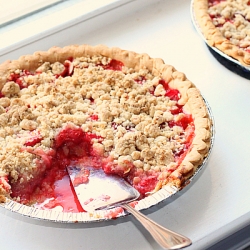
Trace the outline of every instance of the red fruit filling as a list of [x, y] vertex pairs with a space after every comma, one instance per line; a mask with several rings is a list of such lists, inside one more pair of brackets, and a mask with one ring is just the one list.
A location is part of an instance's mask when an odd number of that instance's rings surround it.
[[147, 193], [151, 192], [155, 187], [158, 181], [157, 177], [158, 177], [159, 173], [152, 170], [145, 172], [141, 169], [137, 169], [131, 162], [127, 162], [125, 166], [118, 166], [120, 165], [114, 163], [112, 159], [108, 157], [108, 158], [104, 159], [102, 163], [102, 167], [105, 173], [108, 174], [113, 174], [118, 175], [122, 177], [127, 181], [136, 189], [140, 192], [141, 196], [139, 197], [141, 198], [145, 197]]
[[182, 110], [183, 106], [182, 105], [176, 104], [176, 106], [170, 110], [171, 114], [174, 115], [178, 114], [183, 112], [183, 108]]
[[20, 89], [22, 89], [28, 87], [27, 84], [26, 85], [23, 78], [26, 76], [33, 75], [32, 73], [26, 70], [24, 70], [22, 71], [18, 74], [14, 73], [10, 74], [9, 79], [7, 80], [12, 81], [13, 81], [19, 85]]
[[72, 183], [74, 187], [84, 183], [87, 183], [89, 179], [90, 171], [88, 169], [84, 169], [84, 167], [75, 177], [73, 183]]
[[12, 184], [12, 192], [11, 196], [15, 198], [19, 197], [21, 204], [29, 204], [36, 203], [38, 207], [50, 209], [59, 206], [63, 207], [63, 212], [81, 212], [83, 211], [76, 197], [70, 182], [66, 168], [72, 161], [82, 161], [87, 162], [93, 166], [100, 165], [99, 160], [95, 155], [91, 142], [93, 138], [100, 139], [101, 141], [101, 138], [93, 134], [83, 132], [81, 128], [71, 128], [69, 127], [62, 130], [55, 139], [53, 147], [50, 152], [44, 152], [40, 149], [33, 150], [29, 148], [25, 148], [22, 150], [26, 150], [36, 155], [40, 158], [37, 162], [37, 173], [30, 182], [27, 177], [22, 176], [22, 183], [20, 180]]
[[93, 120], [97, 121], [98, 119], [98, 115], [93, 114], [93, 115], [90, 116], [91, 120]]
[[116, 219], [119, 215], [123, 213], [123, 208], [119, 207], [115, 207], [114, 209], [110, 210], [105, 214], [105, 218], [112, 219]]
[[144, 76], [140, 76], [136, 79], [135, 80], [138, 84], [142, 84], [146, 81], [146, 77]]
[[178, 90], [177, 89], [173, 89], [169, 87], [169, 85], [166, 81], [162, 80], [160, 80], [159, 83], [163, 85], [163, 86], [166, 91], [165, 97], [166, 96], [170, 98], [170, 100], [177, 101], [180, 99], [180, 94]]
[[105, 65], [102, 65], [103, 68], [108, 70], [112, 70], [121, 71], [123, 66], [125, 65], [120, 61], [113, 59], [112, 59], [109, 64]]
[[133, 168], [129, 176], [128, 177], [129, 182], [131, 182], [136, 189], [140, 192], [142, 198], [144, 197], [153, 190], [155, 189], [156, 185], [158, 182], [158, 178], [159, 172], [158, 172], [151, 170], [145, 172], [140, 169]]
[[64, 77], [71, 76], [73, 74], [74, 68], [73, 61], [73, 57], [68, 58], [64, 63], [64, 68], [63, 72], [60, 72], [62, 73], [56, 75], [56, 78], [61, 77], [59, 76]]
[[193, 121], [191, 122], [190, 122], [189, 126], [186, 127], [185, 132], [185, 145], [184, 143], [183, 148], [175, 152], [174, 151], [175, 158], [175, 162], [176, 160], [177, 165], [180, 165], [184, 158], [191, 148], [191, 144], [195, 135], [194, 130], [194, 125]]
[[36, 144], [41, 142], [43, 138], [38, 131], [32, 131], [30, 134], [31, 137], [27, 140], [26, 141], [24, 144], [26, 146], [35, 146]]

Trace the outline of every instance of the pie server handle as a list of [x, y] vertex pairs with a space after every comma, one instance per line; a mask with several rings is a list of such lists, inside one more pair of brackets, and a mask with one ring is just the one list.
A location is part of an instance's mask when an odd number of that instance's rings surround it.
[[134, 208], [127, 204], [125, 204], [119, 205], [124, 208], [129, 212], [144, 226], [159, 245], [165, 249], [178, 249], [191, 245], [192, 243], [190, 239], [184, 236], [172, 231], [165, 228], [153, 221]]

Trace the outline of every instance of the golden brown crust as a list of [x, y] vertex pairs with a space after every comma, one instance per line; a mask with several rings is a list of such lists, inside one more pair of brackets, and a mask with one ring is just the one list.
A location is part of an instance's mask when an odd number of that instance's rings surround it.
[[[62, 48], [54, 47], [47, 51], [41, 51], [37, 52], [32, 55], [22, 56], [18, 60], [8, 61], [0, 65], [0, 90], [3, 90], [7, 78], [9, 74], [17, 69], [34, 71], [46, 62], [54, 63], [58, 61], [62, 63], [70, 57], [76, 58], [86, 56], [94, 56], [99, 55], [122, 61], [126, 67], [134, 69], [138, 71], [145, 68], [150, 71], [154, 75], [168, 82], [170, 87], [179, 90], [181, 97], [179, 101], [178, 101], [180, 105], [184, 105], [184, 111], [191, 114], [194, 120], [195, 130], [195, 134], [191, 148], [182, 162], [176, 170], [172, 174], [168, 181], [172, 179], [172, 184], [179, 187], [195, 172], [209, 152], [211, 137], [211, 122], [206, 105], [199, 91], [192, 82], [189, 81], [183, 73], [179, 72], [172, 66], [166, 65], [162, 59], [152, 59], [146, 54], [138, 54], [134, 52], [122, 50], [118, 48], [109, 48], [103, 45], [92, 46], [86, 45], [73, 45]], [[159, 189], [168, 182], [162, 179], [158, 184], [155, 191]], [[28, 123], [22, 126], [36, 126], [36, 124]], [[196, 1], [199, 3], [203, 1]]]
[[[244, 50], [244, 47], [240, 48], [241, 45], [236, 41], [235, 43], [231, 38], [231, 34], [228, 38], [224, 36], [225, 32], [223, 34], [220, 29], [216, 27], [211, 18], [209, 14], [209, 9], [208, 0], [193, 0], [193, 10], [195, 19], [209, 46], [214, 47], [221, 51], [225, 54], [239, 61], [242, 65], [246, 66], [250, 66], [250, 53]], [[245, 0], [237, 1], [240, 6], [241, 2], [243, 8], [249, 8]], [[237, 12], [237, 8], [231, 8], [230, 11], [232, 16]], [[229, 6], [234, 5], [231, 0], [227, 0]], [[224, 7], [228, 6], [226, 2], [223, 2]], [[234, 32], [229, 28], [230, 32]], [[246, 29], [250, 29], [247, 26]]]

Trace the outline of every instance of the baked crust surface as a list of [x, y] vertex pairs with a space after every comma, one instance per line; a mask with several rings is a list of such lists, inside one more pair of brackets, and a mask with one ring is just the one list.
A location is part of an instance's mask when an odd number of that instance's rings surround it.
[[[45, 159], [39, 152], [50, 152], [54, 138], [65, 126], [78, 127], [86, 132], [90, 132], [102, 137], [104, 141], [93, 140], [92, 144], [102, 157], [111, 157], [119, 168], [124, 167], [123, 171], [128, 171], [127, 162], [144, 172], [153, 171], [158, 173], [158, 182], [152, 193], [156, 191], [166, 184], [172, 184], [180, 188], [202, 163], [210, 148], [212, 123], [206, 106], [200, 92], [193, 83], [186, 78], [185, 74], [177, 71], [173, 66], [165, 64], [163, 60], [150, 58], [147, 54], [141, 54], [116, 48], [110, 48], [103, 45], [94, 46], [84, 45], [73, 45], [62, 48], [54, 47], [47, 51], [40, 51], [30, 55], [22, 56], [18, 60], [8, 61], [0, 65], [0, 88], [1, 92], [0, 105], [0, 174], [1, 178], [0, 187], [1, 195], [11, 198], [11, 185], [16, 182], [25, 181], [32, 181], [35, 176], [38, 157], [41, 162]], [[167, 83], [170, 89], [179, 90], [178, 101], [167, 97], [161, 81]], [[112, 59], [123, 63], [122, 69], [116, 70], [104, 70], [103, 66], [108, 65]], [[25, 74], [22, 79], [23, 88], [10, 77], [21, 72], [37, 72], [33, 75]], [[65, 61], [74, 66], [74, 73], [65, 77], [60, 75], [65, 68]], [[178, 126], [178, 122], [186, 115], [193, 118], [187, 125]], [[174, 154], [181, 151], [189, 143], [185, 153], [179, 158]], [[171, 110], [177, 107], [182, 107], [179, 114], [172, 114]], [[205, 5], [203, 1], [196, 1], [196, 6]], [[26, 143], [38, 138], [37, 142]], [[175, 122], [174, 126], [169, 126], [170, 122]], [[120, 125], [114, 128], [113, 123]], [[90, 100], [95, 102], [94, 108]], [[188, 140], [191, 135], [192, 139]]]
[[238, 0], [240, 1], [228, 0], [217, 1], [211, 0], [193, 0], [193, 8], [195, 19], [199, 26], [209, 46], [215, 47], [227, 55], [239, 61], [242, 65], [246, 66], [250, 66], [250, 32], [249, 34], [250, 26], [250, 6], [248, 0]]

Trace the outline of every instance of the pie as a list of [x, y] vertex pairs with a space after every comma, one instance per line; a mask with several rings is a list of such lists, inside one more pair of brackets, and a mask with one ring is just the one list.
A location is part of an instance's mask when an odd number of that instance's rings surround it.
[[193, 9], [196, 21], [198, 24], [209, 46], [215, 47], [222, 52], [227, 55], [237, 60], [244, 66], [250, 66], [250, 1], [248, 0], [193, 0]]
[[122, 176], [138, 190], [143, 198], [159, 190], [165, 185], [172, 185], [181, 188], [202, 163], [210, 148], [212, 123], [205, 102], [195, 85], [173, 67], [164, 63], [163, 59], [152, 59], [146, 54], [141, 54], [116, 48], [109, 48], [103, 45], [94, 46], [84, 45], [73, 45], [62, 48], [54, 47], [47, 51], [40, 51], [13, 61], [7, 61], [0, 66], [0, 184], [1, 203], [10, 199], [25, 205], [38, 207], [42, 209], [52, 209], [60, 205], [64, 212], [82, 212], [74, 194], [66, 169], [73, 162], [85, 166], [102, 168], [105, 173]]

